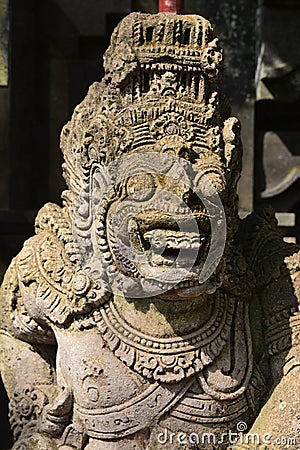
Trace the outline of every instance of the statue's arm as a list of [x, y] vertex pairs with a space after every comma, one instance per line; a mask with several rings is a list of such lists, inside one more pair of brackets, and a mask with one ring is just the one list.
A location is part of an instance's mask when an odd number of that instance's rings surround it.
[[268, 447], [281, 449], [290, 448], [300, 448], [300, 442], [300, 312], [300, 251], [296, 251], [285, 257], [282, 264], [280, 276], [262, 290], [262, 295], [265, 318], [266, 353], [269, 360], [272, 379], [273, 383], [270, 390], [268, 398], [251, 430], [262, 436], [265, 432], [270, 434], [273, 445]]
[[34, 272], [36, 268], [31, 254], [34, 249], [34, 244], [27, 243], [21, 252], [12, 262], [5, 275], [0, 293], [0, 367], [1, 375], [9, 400], [9, 418], [14, 437], [16, 449], [20, 444], [29, 449], [37, 445], [39, 449], [55, 449], [56, 446], [50, 437], [43, 436], [41, 432], [43, 417], [47, 406], [57, 394], [55, 365], [56, 342], [52, 330], [39, 313], [36, 303], [38, 285], [35, 281]]

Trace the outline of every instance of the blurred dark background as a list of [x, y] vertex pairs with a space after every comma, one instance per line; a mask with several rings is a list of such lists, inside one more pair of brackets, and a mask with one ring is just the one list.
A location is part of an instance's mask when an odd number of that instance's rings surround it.
[[[131, 11], [157, 12], [157, 1], [150, 0], [0, 0], [0, 278], [12, 258], [20, 249], [23, 241], [33, 233], [33, 223], [36, 212], [47, 201], [60, 202], [60, 192], [65, 188], [60, 169], [62, 159], [59, 148], [59, 136], [61, 128], [69, 119], [74, 108], [83, 98], [91, 82], [103, 76], [102, 55], [108, 45], [111, 32], [120, 20]], [[184, 0], [183, 5], [184, 13], [202, 15], [211, 20], [224, 50], [227, 69], [222, 88], [231, 101], [233, 113], [240, 118], [243, 126], [244, 166], [239, 189], [240, 199], [240, 214], [243, 218], [252, 210], [268, 203], [273, 205], [286, 240], [299, 242], [300, 236], [300, 42], [300, 0]], [[7, 400], [2, 386], [0, 386], [0, 449], [10, 448], [11, 439], [7, 417]]]

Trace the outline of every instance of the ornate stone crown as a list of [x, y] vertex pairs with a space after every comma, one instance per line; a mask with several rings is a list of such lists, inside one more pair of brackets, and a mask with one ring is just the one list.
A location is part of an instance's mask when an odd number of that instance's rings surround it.
[[111, 45], [105, 56], [105, 68], [112, 77], [116, 77], [114, 68], [116, 57], [120, 59], [120, 50], [123, 61], [130, 62], [135, 62], [144, 70], [162, 70], [165, 66], [168, 70], [172, 64], [172, 70], [194, 72], [212, 78], [217, 76], [222, 65], [222, 56], [217, 44], [217, 40], [212, 38], [212, 28], [210, 23], [202, 17], [194, 15], [187, 16], [183, 15], [164, 14], [154, 15], [133, 13], [124, 19], [117, 28], [111, 38]]
[[[237, 138], [239, 125], [237, 120], [233, 118], [226, 122], [229, 116], [230, 108], [224, 99], [220, 100], [214, 86], [223, 66], [222, 53], [218, 46], [217, 40], [212, 38], [212, 28], [209, 22], [200, 16], [183, 16], [166, 13], [155, 15], [132, 13], [119, 24], [112, 36], [110, 46], [104, 56], [105, 75], [102, 81], [94, 83], [82, 103], [76, 107], [72, 119], [63, 129], [61, 140], [61, 147], [65, 157], [64, 173], [68, 186], [73, 193], [79, 194], [93, 164], [107, 164], [123, 154], [151, 146], [167, 147], [181, 146], [194, 154], [194, 159], [198, 159], [201, 154], [213, 152], [220, 160], [226, 158], [233, 170], [240, 171], [239, 162], [235, 168], [232, 162], [232, 144]], [[222, 136], [224, 129], [227, 129], [226, 137]], [[235, 143], [235, 151], [240, 147]]]

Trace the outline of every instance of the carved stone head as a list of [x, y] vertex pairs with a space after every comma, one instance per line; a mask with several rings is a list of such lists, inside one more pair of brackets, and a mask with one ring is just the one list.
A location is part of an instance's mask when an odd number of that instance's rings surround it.
[[76, 107], [72, 118], [62, 131], [61, 146], [65, 160], [63, 167], [69, 190], [63, 196], [73, 218], [77, 254], [84, 272], [103, 286], [105, 291], [118, 292], [130, 297], [144, 297], [159, 296], [165, 299], [197, 297], [204, 293], [212, 293], [222, 284], [225, 258], [233, 236], [237, 211], [236, 184], [240, 174], [241, 162], [241, 149], [238, 120], [229, 116], [230, 109], [225, 99], [219, 96], [216, 86], [223, 65], [222, 53], [213, 37], [210, 22], [199, 16], [183, 16], [166, 13], [154, 15], [132, 13], [123, 20], [112, 35], [111, 43], [104, 57], [105, 75], [102, 81], [94, 83], [82, 103]]

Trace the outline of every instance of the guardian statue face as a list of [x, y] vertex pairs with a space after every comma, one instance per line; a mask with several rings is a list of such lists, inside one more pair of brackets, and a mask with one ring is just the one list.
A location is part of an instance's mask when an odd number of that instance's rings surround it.
[[[230, 217], [236, 217], [236, 184], [240, 170], [241, 147], [239, 137], [239, 124], [237, 119], [228, 117], [229, 110], [226, 101], [220, 98], [215, 90], [216, 82], [222, 68], [222, 55], [216, 39], [212, 39], [210, 23], [198, 16], [177, 16], [161, 13], [159, 17], [145, 14], [131, 14], [121, 23], [112, 36], [111, 45], [105, 55], [106, 74], [101, 86], [93, 85], [85, 100], [76, 110], [70, 123], [65, 127], [62, 137], [62, 147], [65, 157], [65, 178], [76, 195], [74, 232], [84, 269], [91, 277], [100, 276], [107, 289], [132, 297], [161, 296], [166, 299], [177, 298], [197, 297], [204, 292], [212, 293], [221, 285], [224, 271], [224, 256], [233, 232]], [[97, 108], [88, 107], [96, 98]]]

